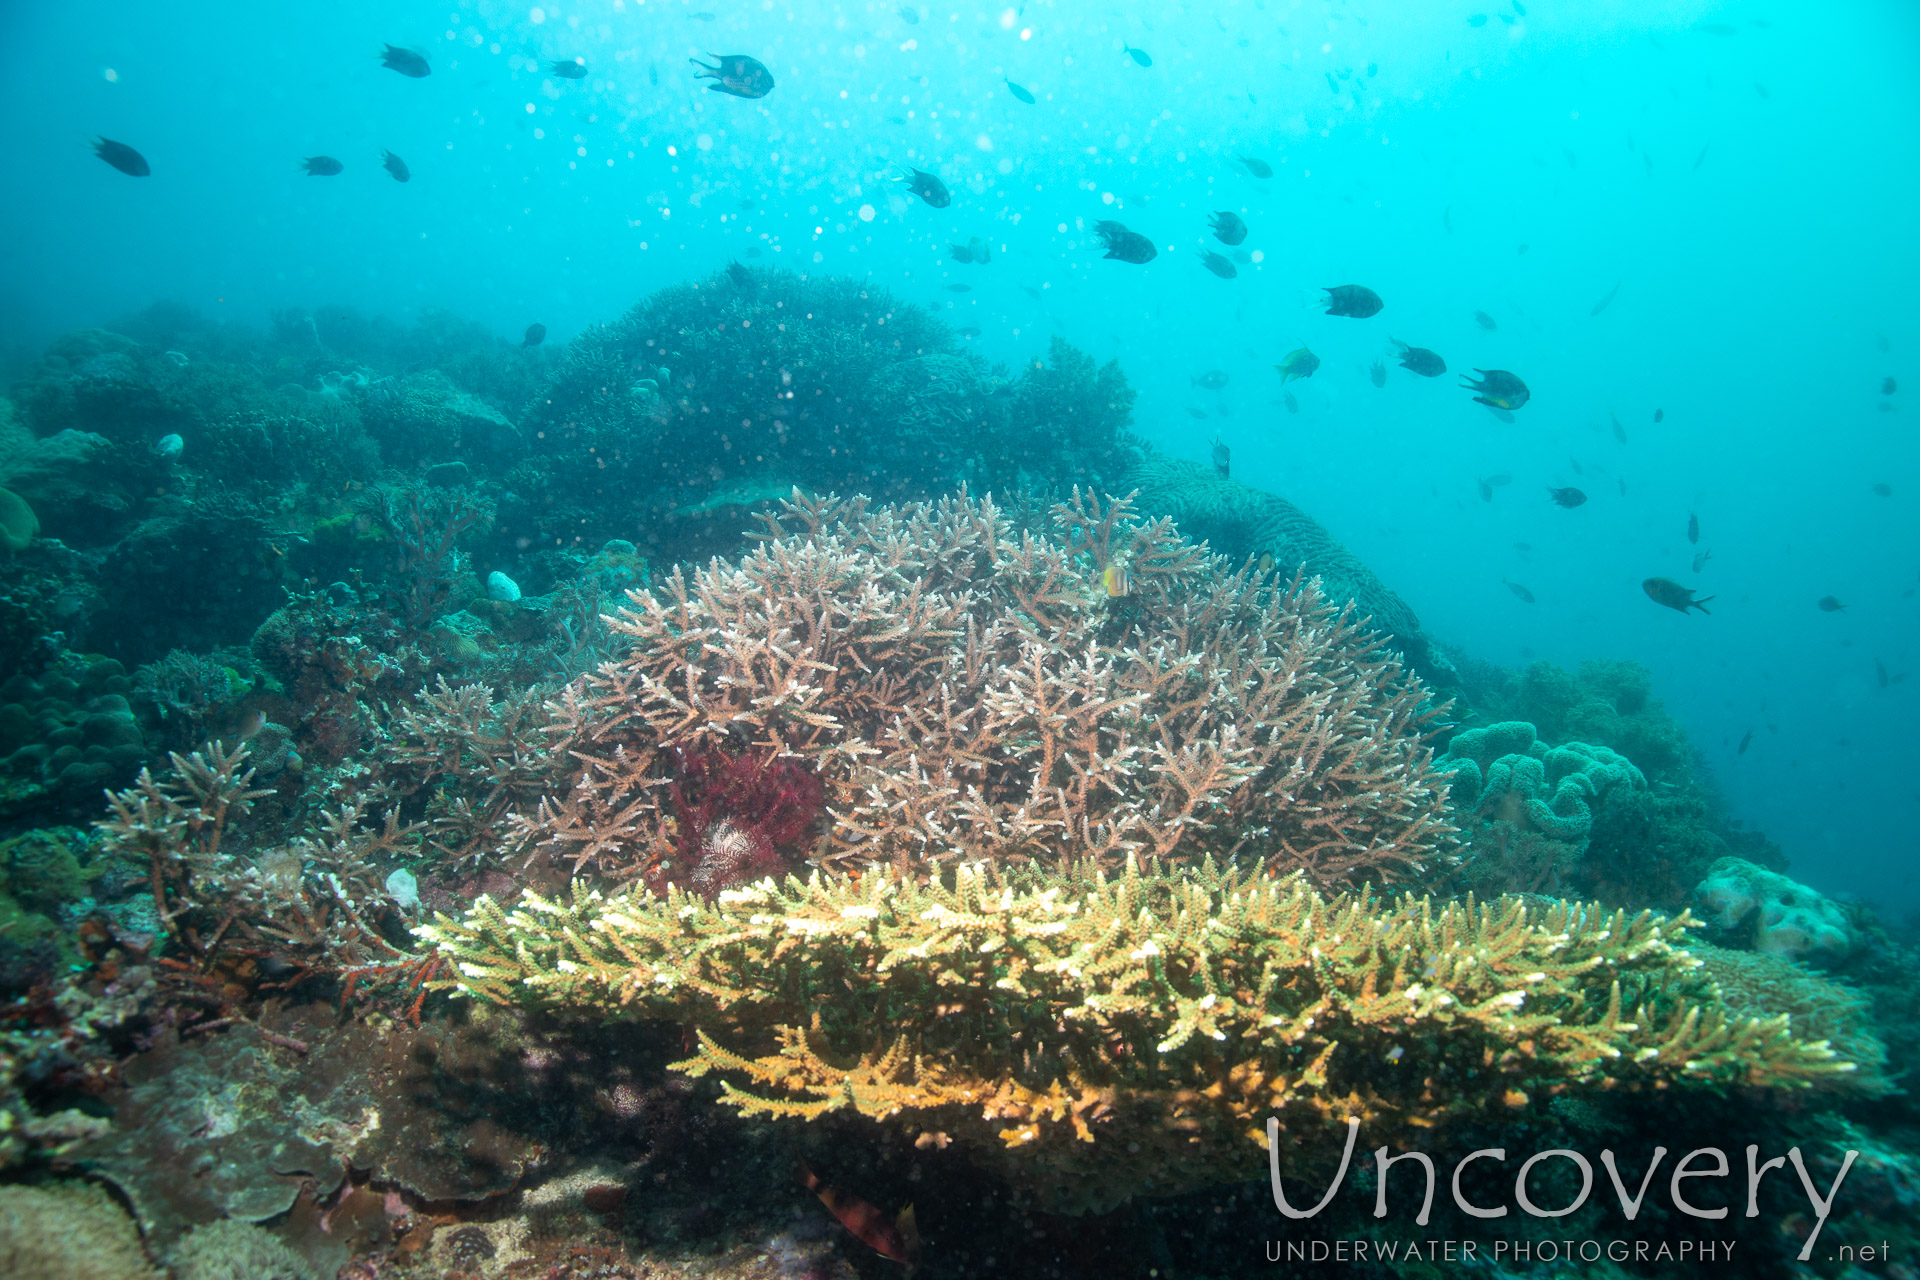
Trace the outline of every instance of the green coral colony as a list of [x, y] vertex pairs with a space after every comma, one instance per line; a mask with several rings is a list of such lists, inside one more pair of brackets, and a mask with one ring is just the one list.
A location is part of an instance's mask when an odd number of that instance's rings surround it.
[[[1893, 1066], [1913, 1052], [1911, 963], [1870, 915], [1788, 878], [1780, 851], [1730, 819], [1642, 669], [1622, 662], [1504, 672], [1436, 643], [1404, 600], [1301, 508], [1134, 438], [1127, 377], [1060, 340], [1019, 370], [988, 365], [929, 313], [863, 284], [742, 267], [659, 295], [567, 346], [507, 345], [440, 315], [407, 332], [334, 312], [283, 315], [265, 337], [213, 336], [168, 311], [60, 340], [0, 409], [0, 1002], [0, 1166], [23, 1181], [79, 1170], [112, 1184], [178, 1275], [333, 1273], [583, 1275], [555, 1240], [621, 1241], [601, 1217], [540, 1207], [617, 1190], [658, 1214], [713, 1155], [716, 1124], [784, 1185], [794, 1153], [872, 1161], [897, 1190], [929, 1159], [1010, 1192], [1023, 1213], [1090, 1214], [1264, 1177], [1324, 1175], [1347, 1119], [1393, 1149], [1706, 1132], [1738, 1109], [1782, 1144], [1861, 1149], [1897, 1206], [1912, 1162], [1866, 1127], [1907, 1116]], [[77, 1222], [108, 1258], [140, 1250], [106, 1199], [74, 1186], [0, 1187], [0, 1221]], [[890, 1217], [868, 1204], [868, 1244], [910, 1257]], [[657, 1239], [715, 1234], [688, 1206]], [[865, 1203], [806, 1173], [828, 1207]], [[767, 1213], [764, 1183], [727, 1212]]]

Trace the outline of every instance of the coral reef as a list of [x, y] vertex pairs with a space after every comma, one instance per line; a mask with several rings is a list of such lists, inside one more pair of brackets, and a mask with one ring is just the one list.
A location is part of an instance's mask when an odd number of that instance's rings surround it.
[[551, 751], [542, 708], [555, 689], [539, 684], [499, 700], [488, 686], [475, 683], [451, 687], [443, 680], [394, 709], [383, 731], [388, 766], [384, 786], [391, 796], [409, 801], [421, 815], [414, 825], [422, 847], [443, 870], [491, 859], [514, 838], [515, 814], [534, 808], [545, 793], [563, 781], [571, 762]]
[[[1546, 662], [1535, 662], [1518, 674], [1452, 652], [1463, 705], [1456, 707], [1469, 732], [1520, 721], [1533, 724], [1537, 737], [1549, 741], [1575, 740], [1624, 755], [1645, 779], [1646, 785], [1612, 786], [1598, 803], [1589, 803], [1592, 821], [1583, 846], [1569, 840], [1561, 861], [1563, 888], [1615, 905], [1678, 911], [1692, 902], [1694, 888], [1717, 858], [1735, 855], [1777, 868], [1786, 865], [1783, 855], [1760, 834], [1731, 819], [1704, 766], [1698, 763], [1681, 727], [1651, 694], [1651, 675], [1633, 662], [1587, 661], [1575, 675]], [[1490, 876], [1501, 855], [1499, 836], [1506, 833], [1509, 849], [1528, 832], [1503, 833], [1497, 821], [1488, 823], [1479, 855]], [[1491, 879], [1476, 882], [1482, 888], [1543, 888], [1551, 885]]]
[[113, 438], [145, 444], [195, 423], [190, 400], [181, 397], [191, 377], [163, 357], [159, 349], [102, 329], [70, 332], [52, 343], [25, 379], [14, 386], [10, 394], [20, 416], [38, 437], [50, 436], [66, 428], [95, 431]]
[[1279, 881], [1220, 872], [1210, 863], [1189, 870], [1012, 872], [965, 865], [932, 882], [822, 873], [726, 891], [711, 903], [673, 888], [662, 898], [640, 888], [607, 898], [578, 886], [566, 900], [529, 895], [510, 911], [483, 897], [462, 921], [441, 916], [418, 932], [452, 962], [456, 987], [476, 996], [591, 1015], [673, 1017], [694, 1025], [700, 1049], [681, 1069], [723, 1075], [727, 1100], [746, 1114], [812, 1118], [845, 1109], [936, 1137], [955, 1136], [1040, 1195], [1087, 1209], [1135, 1195], [1259, 1175], [1269, 1113], [1294, 1140], [1360, 1115], [1376, 1130], [1424, 1129], [1582, 1086], [1843, 1086], [1853, 1069], [1824, 1046], [1793, 1038], [1787, 1017], [1735, 1019], [1677, 944], [1689, 923], [1572, 904], [1383, 902], [1364, 892], [1325, 898], [1297, 876]]
[[108, 1126], [99, 1114], [101, 1098], [118, 1082], [120, 1059], [139, 1044], [157, 988], [153, 968], [133, 962], [120, 948], [105, 944], [104, 930], [91, 918], [82, 927], [78, 957], [46, 939], [24, 947], [10, 935], [0, 935], [0, 1168], [64, 1157], [75, 1144], [97, 1137]]
[[273, 540], [263, 514], [244, 502], [224, 500], [175, 505], [140, 522], [106, 552], [97, 574], [103, 601], [91, 631], [103, 652], [134, 665], [158, 659], [172, 649], [207, 650], [239, 641], [284, 598], [281, 571], [270, 550]]
[[[1081, 483], [1111, 492], [1125, 492], [1138, 482], [1127, 476], [1142, 443], [1128, 431], [1136, 396], [1116, 360], [1101, 366], [1057, 334], [1050, 340], [1048, 361], [1032, 360], [1011, 389], [1011, 406], [1003, 425], [997, 417], [978, 459], [980, 487], [992, 486], [1000, 491]], [[1177, 515], [1149, 507], [1156, 514]], [[1208, 535], [1191, 533], [1198, 540]]]
[[978, 485], [1116, 486], [1133, 453], [1128, 426], [1134, 396], [1116, 364], [1101, 367], [1057, 338], [1047, 363], [1035, 361], [1012, 381], [961, 350], [957, 338], [924, 308], [902, 302], [869, 283], [744, 267], [744, 278], [725, 273], [658, 292], [616, 322], [578, 337], [526, 417], [530, 456], [511, 471], [501, 531], [543, 547], [634, 536], [633, 512], [638, 508], [650, 550], [686, 556], [731, 551], [733, 540], [696, 540], [710, 529], [647, 518], [694, 510], [741, 490], [857, 490], [894, 500], [925, 497], [967, 479]]
[[174, 1280], [321, 1280], [317, 1273], [303, 1258], [278, 1239], [250, 1223], [230, 1218], [197, 1225], [170, 1253], [168, 1261]]
[[254, 667], [249, 657], [237, 652], [197, 653], [177, 648], [156, 661], [140, 666], [133, 675], [134, 699], [144, 715], [157, 725], [159, 738], [170, 749], [185, 750], [221, 735], [233, 735], [239, 728], [239, 704], [254, 688], [255, 681], [246, 673]]
[[[1615, 796], [1646, 791], [1646, 779], [1630, 761], [1607, 748], [1572, 741], [1553, 748], [1536, 739], [1532, 723], [1510, 721], [1455, 733], [1445, 754], [1435, 759], [1435, 769], [1451, 773], [1450, 796], [1467, 843], [1446, 877], [1447, 887], [1489, 895], [1510, 892], [1561, 894], [1585, 887], [1585, 861], [1596, 817]], [[1649, 904], [1629, 897], [1609, 904], [1633, 907]]]
[[1482, 663], [1466, 669], [1465, 692], [1480, 725], [1523, 720], [1534, 725], [1537, 737], [1550, 741], [1578, 741], [1607, 747], [1633, 761], [1651, 783], [1680, 784], [1690, 780], [1692, 754], [1683, 729], [1653, 696], [1651, 672], [1632, 661], [1590, 660], [1581, 664], [1576, 675], [1543, 660], [1532, 663], [1517, 675]]
[[[1273, 584], [1207, 556], [1162, 521], [1132, 521], [1127, 503], [1080, 498], [1054, 508], [1055, 536], [1020, 535], [991, 502], [962, 497], [894, 508], [796, 495], [753, 552], [639, 592], [609, 623], [629, 648], [568, 689], [550, 711], [554, 750], [575, 761], [569, 790], [519, 818], [518, 847], [625, 874], [685, 875], [666, 802], [676, 747], [798, 757], [826, 786], [826, 821], [810, 853], [823, 866], [932, 866], [986, 856], [1001, 861], [1094, 857], [1116, 867], [1132, 852], [1183, 860], [1211, 852], [1332, 880], [1412, 874], [1450, 837], [1440, 783], [1421, 739], [1426, 694], [1351, 616], [1324, 601], [1315, 583]], [[1125, 573], [1131, 592], [1115, 597], [1100, 583]]]
[[458, 460], [503, 471], [523, 452], [518, 429], [499, 409], [464, 391], [437, 369], [375, 382], [358, 398], [362, 423], [380, 447], [380, 456], [391, 465], [405, 466]]
[[1778, 873], [1733, 856], [1716, 860], [1694, 892], [1702, 918], [1724, 937], [1763, 954], [1830, 964], [1845, 960], [1854, 948], [1853, 932], [1844, 911], [1817, 891]]
[[63, 653], [51, 667], [36, 676], [20, 671], [0, 686], [0, 815], [32, 814], [59, 817], [95, 812], [103, 790], [130, 777], [145, 757], [144, 739], [127, 697], [134, 689], [122, 665], [111, 658]]
[[1572, 741], [1551, 749], [1537, 739], [1534, 725], [1523, 722], [1504, 722], [1481, 729], [1469, 729], [1454, 736], [1446, 753], [1435, 760], [1435, 769], [1453, 774], [1451, 797], [1455, 806], [1470, 815], [1470, 821], [1499, 821], [1583, 848], [1591, 834], [1594, 808], [1615, 788], [1645, 789], [1646, 779], [1631, 761], [1608, 748]]
[[184, 1041], [168, 1035], [127, 1067], [111, 1131], [73, 1147], [66, 1158], [124, 1192], [145, 1231], [168, 1243], [198, 1224], [224, 1217], [259, 1223], [286, 1213], [303, 1194], [323, 1202], [339, 1192], [354, 1168], [426, 1200], [480, 1200], [506, 1192], [536, 1160], [539, 1144], [458, 1097], [482, 1092], [479, 1067], [500, 1070], [485, 1040], [457, 1027], [411, 1028], [377, 1019], [340, 1025], [333, 1007], [264, 1010], [260, 1018]]
[[105, 855], [144, 867], [155, 912], [181, 964], [196, 964], [205, 972], [242, 961], [287, 975], [384, 968], [409, 957], [388, 935], [404, 942], [403, 915], [386, 886], [386, 865], [412, 833], [389, 808], [379, 822], [370, 817], [371, 796], [348, 797], [319, 817], [318, 830], [279, 845], [228, 838], [243, 827], [254, 802], [269, 792], [253, 788], [247, 743], [229, 750], [216, 741], [203, 752], [171, 756], [172, 770], [158, 781], [144, 768], [132, 787], [108, 795], [112, 815], [100, 823]]
[[134, 1224], [101, 1187], [80, 1181], [47, 1186], [0, 1185], [0, 1274], [24, 1280], [160, 1280], [164, 1275], [149, 1263]]
[[[735, 264], [572, 341], [526, 348], [438, 311], [407, 327], [333, 308], [278, 313], [264, 334], [165, 304], [53, 342], [0, 401], [0, 1168], [0, 1231], [0, 1272], [153, 1276], [134, 1232], [98, 1191], [47, 1182], [80, 1171], [118, 1190], [177, 1277], [850, 1277], [886, 1267], [795, 1181], [796, 1156], [884, 1214], [915, 1201], [940, 1273], [1235, 1274], [1271, 1215], [1261, 1186], [1265, 1116], [1283, 1123], [1286, 1169], [1311, 1176], [1349, 1113], [1390, 1145], [1682, 1144], [1801, 1143], [1824, 1186], [1843, 1147], [1864, 1153], [1824, 1239], [1916, 1241], [1915, 1108], [1898, 1072], [1920, 1049], [1916, 951], [1859, 906], [1803, 897], [1762, 835], [1740, 829], [1642, 667], [1609, 661], [1509, 672], [1434, 648], [1405, 603], [1293, 505], [1144, 449], [1126, 376], [1055, 337], [1043, 358], [992, 368], [938, 321], [872, 285]], [[1763, 1271], [1783, 1273], [1809, 1228], [1788, 1178], [1775, 1177], [1760, 1221], [1722, 1224]], [[1380, 1239], [1366, 1170], [1309, 1235]], [[1437, 1232], [1537, 1239], [1543, 1224], [1472, 1222], [1441, 1204]], [[1652, 1203], [1637, 1232], [1673, 1241], [1696, 1224]], [[1680, 917], [1699, 885], [1714, 947]], [[1462, 721], [1439, 762], [1427, 742], [1445, 714]]]
[[1274, 570], [1284, 577], [1298, 572], [1321, 579], [1326, 597], [1337, 603], [1352, 601], [1362, 621], [1387, 634], [1420, 673], [1447, 680], [1452, 668], [1424, 636], [1413, 610], [1373, 574], [1369, 568], [1298, 507], [1273, 494], [1218, 476], [1210, 469], [1190, 461], [1149, 453], [1124, 475], [1123, 490], [1134, 490], [1141, 510], [1173, 520], [1191, 537], [1205, 542], [1236, 565], [1270, 556]]
[[[539, 454], [539, 469], [517, 473], [513, 488], [521, 502], [502, 511], [504, 529], [538, 544], [633, 535], [631, 520], [609, 521], [605, 494], [620, 493], [625, 511], [691, 506], [715, 490], [771, 474], [820, 488], [875, 482], [917, 490], [953, 478], [952, 453], [963, 442], [925, 434], [903, 442], [893, 432], [903, 421], [928, 427], [985, 414], [986, 395], [951, 375], [943, 380], [889, 373], [894, 365], [936, 356], [965, 363], [954, 338], [928, 312], [863, 283], [757, 269], [746, 288], [724, 274], [659, 291], [614, 324], [593, 328], [576, 339], [527, 420]], [[871, 459], [906, 460], [916, 445], [931, 451], [904, 474], [891, 474]], [[923, 411], [911, 403], [921, 391], [930, 399]]]
[[35, 439], [22, 428], [19, 435], [0, 440], [0, 482], [28, 505], [40, 533], [82, 546], [93, 545], [125, 526], [136, 503], [135, 491], [151, 465], [102, 435], [68, 428], [48, 437]]
[[108, 867], [89, 857], [84, 834], [71, 828], [45, 827], [0, 840], [0, 937], [19, 947], [45, 942], [57, 948], [70, 961], [77, 949], [67, 922], [92, 905], [87, 893], [92, 882], [107, 872]]
[[[473, 468], [503, 470], [518, 453], [517, 433], [501, 409], [529, 397], [544, 360], [441, 316], [425, 316], [413, 332], [339, 316], [332, 328], [307, 315], [280, 325], [270, 339], [208, 323], [174, 307], [126, 319], [140, 337], [89, 330], [60, 338], [15, 386], [0, 425], [0, 482], [38, 510], [42, 531], [25, 570], [6, 564], [6, 606], [0, 606], [0, 653], [13, 629], [5, 615], [18, 607], [42, 634], [134, 664], [158, 660], [173, 648], [199, 653], [244, 640], [307, 574], [325, 582], [365, 567], [375, 588], [407, 592], [423, 577], [416, 546], [432, 551], [434, 539], [376, 538], [354, 545], [359, 561], [343, 565], [327, 533], [334, 524], [359, 514], [354, 501], [407, 525], [406, 502], [382, 505], [381, 496], [408, 488], [403, 477], [381, 472], [381, 447], [362, 419], [386, 433], [389, 465], [414, 466], [432, 425], [445, 418]], [[426, 352], [505, 397], [500, 403], [485, 402], [441, 373], [399, 366], [406, 381], [337, 372], [357, 365], [321, 339], [329, 332], [391, 369]], [[486, 526], [448, 519], [454, 537], [483, 541]], [[394, 404], [417, 410], [391, 432]]]

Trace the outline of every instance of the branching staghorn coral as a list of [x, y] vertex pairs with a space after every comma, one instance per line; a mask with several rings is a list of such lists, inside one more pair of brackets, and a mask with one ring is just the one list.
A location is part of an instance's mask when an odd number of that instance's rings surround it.
[[551, 686], [535, 685], [500, 699], [485, 685], [474, 683], [452, 686], [441, 676], [433, 687], [422, 688], [414, 698], [386, 709], [383, 725], [384, 792], [398, 798], [428, 792], [423, 827], [425, 846], [449, 861], [480, 860], [509, 839], [514, 806], [534, 804], [541, 792], [563, 776], [567, 761], [553, 752], [541, 730], [541, 703], [555, 691]]
[[1417, 668], [1438, 661], [1411, 607], [1379, 579], [1368, 566], [1301, 509], [1277, 495], [1219, 476], [1201, 464], [1148, 452], [1125, 474], [1124, 485], [1138, 491], [1140, 508], [1176, 521], [1192, 537], [1203, 539], [1235, 563], [1269, 554], [1282, 574], [1300, 572], [1322, 579], [1326, 596], [1337, 603], [1352, 600], [1363, 618], [1402, 647]]
[[1133, 865], [1110, 877], [1090, 862], [1066, 871], [963, 865], [932, 881], [823, 873], [726, 891], [710, 902], [676, 888], [661, 897], [639, 888], [608, 898], [577, 885], [566, 902], [529, 894], [511, 910], [483, 897], [462, 921], [441, 916], [417, 932], [451, 963], [453, 985], [475, 997], [591, 1015], [680, 1019], [698, 1031], [699, 1052], [678, 1069], [721, 1076], [726, 1101], [745, 1114], [811, 1119], [841, 1109], [900, 1124], [926, 1142], [959, 1138], [1045, 1200], [1066, 1208], [1106, 1207], [1128, 1196], [1260, 1176], [1268, 1114], [1279, 1116], [1292, 1166], [1351, 1115], [1384, 1141], [1579, 1087], [1753, 1086], [1792, 1089], [1845, 1082], [1852, 1069], [1824, 1044], [1793, 1038], [1787, 1018], [1731, 1018], [1699, 962], [1678, 947], [1691, 920], [1508, 897], [1487, 903], [1320, 893], [1299, 875], [1278, 879], [1220, 870], [1211, 862], [1170, 872]]
[[1136, 521], [1127, 502], [1080, 495], [1054, 508], [1055, 537], [1016, 533], [990, 499], [869, 508], [865, 499], [807, 499], [797, 492], [750, 553], [628, 594], [633, 604], [607, 620], [629, 651], [570, 686], [550, 706], [555, 751], [577, 762], [570, 789], [517, 818], [519, 847], [628, 874], [670, 871], [674, 842], [666, 789], [676, 746], [801, 757], [825, 783], [828, 820], [810, 856], [827, 867], [896, 866], [919, 870], [982, 857], [1009, 862], [1094, 858], [1113, 868], [1135, 854], [1179, 861], [1214, 854], [1329, 881], [1407, 874], [1450, 839], [1441, 780], [1422, 741], [1427, 695], [1348, 611], [1328, 605], [1315, 582], [1270, 583], [1183, 540], [1167, 520]]
[[395, 610], [412, 628], [423, 628], [446, 610], [462, 577], [471, 575], [464, 554], [457, 545], [474, 527], [490, 524], [494, 516], [492, 504], [464, 490], [430, 489], [418, 483], [401, 486], [376, 486], [364, 491], [361, 501], [366, 513], [386, 534], [393, 558], [390, 590]]
[[399, 824], [396, 812], [388, 809], [382, 822], [372, 822], [367, 798], [350, 799], [320, 817], [318, 834], [262, 849], [234, 836], [255, 800], [269, 793], [251, 788], [245, 743], [229, 751], [216, 741], [190, 755], [172, 754], [172, 772], [159, 780], [144, 768], [132, 787], [108, 795], [112, 815], [100, 822], [104, 855], [146, 864], [156, 914], [174, 949], [173, 964], [203, 973], [240, 963], [268, 962], [294, 979], [310, 972], [335, 972], [414, 960], [386, 936], [389, 928], [405, 942], [393, 900], [375, 868], [375, 859], [393, 856], [417, 832]]

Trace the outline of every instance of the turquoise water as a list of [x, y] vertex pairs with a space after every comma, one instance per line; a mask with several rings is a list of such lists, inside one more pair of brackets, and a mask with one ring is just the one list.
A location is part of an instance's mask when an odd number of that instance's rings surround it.
[[[1100, 358], [1117, 357], [1140, 393], [1135, 429], [1169, 451], [1202, 460], [1216, 434], [1232, 448], [1234, 477], [1285, 495], [1314, 514], [1416, 608], [1428, 633], [1496, 662], [1629, 656], [1647, 664], [1740, 815], [1781, 842], [1806, 880], [1902, 910], [1920, 903], [1909, 860], [1920, 795], [1913, 782], [1916, 648], [1920, 470], [1912, 426], [1920, 253], [1910, 229], [1920, 142], [1919, 22], [1911, 5], [1660, 4], [1321, 4], [918, 6], [914, 23], [891, 5], [597, 1], [577, 4], [12, 5], [0, 54], [10, 199], [0, 203], [0, 342], [24, 359], [55, 335], [168, 298], [234, 324], [261, 325], [272, 309], [341, 304], [402, 319], [441, 307], [513, 337], [538, 320], [556, 345], [665, 284], [705, 274], [729, 260], [871, 279], [970, 328], [985, 356], [1017, 366], [1059, 332]], [[760, 101], [704, 92], [687, 60], [711, 51], [761, 58], [777, 85]], [[1509, 425], [1471, 402], [1452, 374], [1475, 366], [1519, 371], [1534, 397]], [[1259, 257], [1222, 281], [1198, 263], [1212, 210], [1238, 211]], [[1091, 228], [1106, 217], [1150, 235], [1160, 255], [1144, 268], [1100, 259]], [[1391, 337], [1440, 351], [1448, 376], [1368, 378]], [[1351, 281], [1377, 290], [1386, 308], [1367, 321], [1321, 315], [1318, 288]], [[1715, 597], [1710, 618], [1659, 609], [1638, 587], [1659, 574]], [[954, 192], [950, 208], [928, 208], [889, 178], [900, 164], [935, 171]], [[93, 134], [128, 142], [150, 161], [151, 177], [130, 180], [88, 153]], [[1286, 409], [1273, 362], [1304, 344], [1325, 362]], [[433, 69], [419, 80], [381, 68], [382, 44], [418, 47]], [[987, 266], [953, 263], [944, 246], [980, 236], [994, 247]], [[1549, 504], [1546, 485], [1582, 486], [1592, 500], [1574, 511]], [[339, 177], [307, 178], [295, 162], [318, 153], [342, 159]], [[404, 157], [413, 177], [398, 185], [378, 166], [383, 148]], [[550, 60], [585, 62], [577, 81], [544, 74]], [[1501, 472], [1513, 480], [1483, 503], [1475, 480]], [[1232, 377], [1218, 394], [1189, 381], [1216, 367]], [[1274, 176], [1258, 180], [1235, 157], [1265, 159]]]
[[[1574, 1238], [1742, 1251], [1729, 1275], [1837, 1275], [1856, 1259], [1911, 1275], [1920, 1192], [1911, 1063], [1920, 1052], [1920, 749], [1919, 9], [1910, 3], [1348, 3], [841, 5], [756, 0], [350, 3], [0, 5], [0, 14], [0, 1268], [60, 1278], [84, 1251], [108, 1274], [287, 1277], [664, 1277], [1089, 1276], [1200, 1280], [1412, 1230], [1415, 1166], [1400, 1165], [1393, 1222], [1372, 1209], [1388, 1143], [1454, 1170], [1432, 1233], [1492, 1248]], [[1068, 487], [1127, 475], [1145, 516], [1175, 515], [1233, 558], [1205, 563], [1146, 525], [1105, 543]], [[1572, 1201], [1570, 1165], [1602, 1153], [1650, 1179], [1649, 1213], [1615, 1220], [1607, 1187], [1565, 1221], [1527, 1205], [1524, 1179]], [[1373, 616], [1425, 686], [1403, 685], [1314, 595], [1269, 589], [1300, 561]], [[937, 495], [996, 483], [1009, 539], [979, 573], [981, 508], [955, 503], [903, 536], [889, 502]], [[1701, 1201], [1765, 1209], [1709, 1220], [1656, 1167], [1726, 1148], [1734, 1172]], [[739, 530], [791, 493], [784, 538], [754, 561]], [[874, 509], [816, 507], [804, 487], [859, 486]], [[1289, 1194], [1339, 1198], [1317, 1223], [1267, 1208]], [[1186, 865], [1134, 876], [1125, 858], [1151, 848]], [[1749, 1193], [1737, 1146], [1776, 1170]]]

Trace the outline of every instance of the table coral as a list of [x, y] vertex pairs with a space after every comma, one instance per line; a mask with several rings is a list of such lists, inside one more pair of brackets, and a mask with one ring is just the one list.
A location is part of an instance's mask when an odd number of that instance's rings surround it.
[[461, 921], [441, 916], [418, 933], [454, 964], [452, 984], [470, 995], [600, 1017], [666, 1017], [691, 1023], [700, 1047], [680, 1069], [721, 1075], [726, 1101], [746, 1114], [810, 1119], [844, 1109], [944, 1140], [957, 1137], [1047, 1201], [1082, 1209], [1261, 1173], [1267, 1115], [1278, 1115], [1290, 1152], [1353, 1115], [1386, 1141], [1456, 1119], [1479, 1120], [1574, 1087], [1804, 1087], [1845, 1083], [1852, 1069], [1825, 1045], [1794, 1039], [1787, 1018], [1732, 1018], [1681, 943], [1690, 922], [1563, 902], [1383, 900], [1366, 891], [1326, 897], [1301, 877], [1255, 878], [1207, 865], [1175, 872], [1131, 866], [1111, 878], [1090, 864], [1048, 872], [965, 865], [934, 881], [820, 873], [723, 892], [714, 902], [675, 889], [660, 897], [638, 888], [609, 898], [578, 885], [566, 900], [527, 895], [511, 910], [483, 897]]
[[457, 457], [475, 463], [510, 464], [523, 450], [520, 434], [512, 422], [494, 406], [466, 392], [437, 369], [377, 381], [354, 398], [363, 424], [380, 446], [382, 458], [390, 464], [409, 465], [423, 461], [438, 462]]

